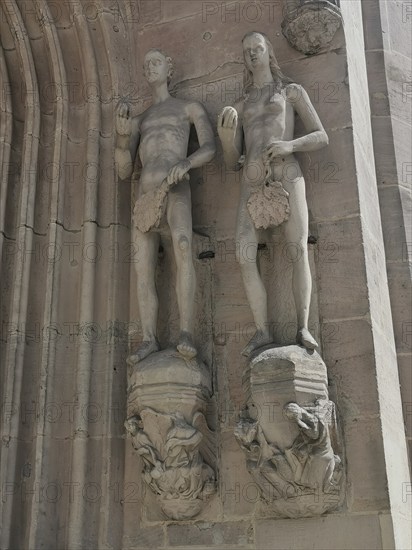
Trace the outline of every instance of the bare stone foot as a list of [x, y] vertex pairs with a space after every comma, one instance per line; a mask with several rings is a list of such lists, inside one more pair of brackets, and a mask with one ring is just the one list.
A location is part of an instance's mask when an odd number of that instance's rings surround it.
[[273, 341], [272, 340], [269, 334], [261, 331], [257, 330], [255, 334], [246, 346], [242, 351], [242, 356], [249, 357], [252, 353], [252, 352], [259, 348], [269, 344]]
[[318, 348], [318, 344], [307, 329], [303, 328], [303, 329], [299, 330], [297, 334], [297, 343], [302, 345], [303, 346], [307, 349], [314, 350]]
[[134, 353], [128, 357], [126, 363], [132, 366], [141, 361], [147, 357], [152, 353], [159, 351], [160, 347], [159, 343], [156, 338], [152, 340], [147, 340], [142, 342], [138, 347]]
[[188, 332], [182, 331], [179, 338], [179, 342], [177, 345], [177, 349], [184, 358], [189, 360], [194, 358], [197, 354], [197, 351], [194, 345], [192, 335]]

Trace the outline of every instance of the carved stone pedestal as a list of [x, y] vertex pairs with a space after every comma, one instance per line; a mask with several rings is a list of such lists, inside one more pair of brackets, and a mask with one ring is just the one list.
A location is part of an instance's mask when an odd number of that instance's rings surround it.
[[260, 488], [262, 498], [265, 502], [265, 512], [284, 517], [303, 517], [319, 515], [336, 508], [341, 500], [342, 461], [338, 454], [340, 450], [334, 403], [328, 397], [326, 366], [317, 352], [309, 352], [298, 345], [264, 349], [253, 356], [248, 363], [243, 383], [247, 399], [247, 407], [235, 430], [236, 437], [246, 455], [248, 469]]
[[168, 349], [151, 355], [134, 366], [129, 378], [127, 419], [125, 425], [131, 435], [133, 447], [143, 460], [143, 477], [148, 486], [157, 496], [160, 506], [167, 518], [180, 520], [192, 518], [199, 513], [205, 500], [214, 493], [216, 488], [215, 463], [215, 449], [213, 433], [208, 428], [205, 416], [208, 403], [211, 396], [211, 386], [210, 375], [205, 365], [197, 359], [186, 361], [175, 349]]

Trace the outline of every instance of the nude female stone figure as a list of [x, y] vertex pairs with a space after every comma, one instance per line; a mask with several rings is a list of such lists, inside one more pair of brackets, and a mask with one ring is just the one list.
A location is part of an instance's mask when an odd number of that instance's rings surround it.
[[[177, 270], [176, 291], [180, 317], [180, 335], [177, 349], [187, 360], [197, 355], [193, 339], [193, 327], [194, 297], [196, 281], [192, 257], [192, 230], [191, 195], [187, 174], [190, 169], [199, 167], [211, 160], [215, 153], [215, 143], [212, 128], [205, 110], [200, 103], [170, 97], [168, 86], [173, 70], [172, 60], [161, 51], [153, 49], [146, 54], [144, 62], [144, 73], [152, 92], [153, 105], [140, 115], [131, 119], [127, 103], [119, 103], [116, 115], [117, 138], [115, 156], [120, 179], [125, 179], [131, 175], [137, 150], [141, 159], [142, 169], [138, 187], [138, 199], [145, 194], [149, 194], [166, 182], [168, 187], [166, 213], [166, 220], [170, 230]], [[155, 285], [155, 274], [160, 236], [157, 228], [141, 232], [134, 223], [133, 238], [136, 245], [137, 295], [144, 341], [128, 360], [132, 363], [140, 361], [160, 348], [157, 338], [158, 299]], [[187, 158], [188, 144], [191, 124], [195, 126], [200, 148]]]
[[[308, 256], [308, 216], [304, 179], [294, 152], [314, 151], [328, 145], [328, 137], [305, 90], [282, 74], [275, 58], [272, 46], [264, 33], [250, 32], [243, 38], [243, 49], [245, 66], [244, 87], [244, 98], [231, 107], [225, 107], [218, 118], [218, 131], [222, 144], [227, 168], [235, 168], [245, 148], [246, 153], [243, 169], [236, 233], [238, 256], [245, 288], [256, 326], [256, 333], [242, 352], [247, 357], [256, 349], [272, 342], [268, 321], [267, 294], [256, 264], [259, 236], [246, 205], [253, 190], [264, 181], [266, 170], [269, 165], [274, 180], [282, 182], [283, 187], [289, 194], [290, 216], [283, 224], [286, 240], [300, 247], [299, 259], [294, 263], [292, 284], [298, 324], [297, 342], [309, 349], [316, 349], [317, 343], [308, 330], [308, 322], [311, 292], [311, 277]], [[308, 133], [304, 136], [294, 140], [294, 118], [295, 112], [300, 116]]]

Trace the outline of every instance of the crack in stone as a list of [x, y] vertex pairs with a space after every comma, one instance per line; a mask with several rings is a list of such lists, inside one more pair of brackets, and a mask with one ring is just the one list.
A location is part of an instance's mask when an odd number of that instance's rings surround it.
[[[210, 72], [205, 74], [198, 77], [186, 79], [180, 81], [176, 83], [171, 91], [177, 91], [178, 87], [185, 84], [193, 85], [194, 84], [198, 84], [202, 83], [202, 80], [211, 76], [226, 66], [239, 65], [243, 65], [242, 62], [233, 61], [229, 61], [219, 65]], [[242, 73], [235, 73], [240, 74]], [[237, 76], [233, 75], [231, 76]]]
[[16, 242], [16, 239], [9, 236], [2, 230], [0, 230], [0, 234], [3, 235], [4, 238], [10, 241], [15, 242]]
[[[130, 229], [130, 227], [124, 224], [117, 222], [113, 222], [108, 225], [102, 225], [97, 222], [93, 220], [85, 220], [81, 225], [80, 229], [71, 229], [67, 228], [60, 222], [56, 220], [52, 220], [48, 225], [48, 229], [51, 224], [55, 224], [62, 228], [66, 232], [76, 234], [80, 233], [84, 227], [85, 223], [92, 223], [96, 225], [100, 229], [109, 229], [116, 226], [118, 227], [122, 227], [126, 229]], [[37, 231], [32, 227], [25, 224], [22, 224], [16, 228], [16, 231], [23, 227], [24, 227], [32, 231], [34, 235], [43, 237], [47, 237], [49, 233], [41, 233]], [[4, 238], [15, 243], [18, 239], [8, 236], [4, 231], [0, 230], [0, 234], [4, 235]]]

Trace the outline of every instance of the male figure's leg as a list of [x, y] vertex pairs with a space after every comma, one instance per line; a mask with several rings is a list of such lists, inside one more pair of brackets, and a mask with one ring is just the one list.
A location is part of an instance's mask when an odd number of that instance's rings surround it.
[[189, 183], [185, 181], [177, 184], [169, 191], [167, 211], [167, 218], [170, 229], [177, 270], [176, 289], [180, 320], [180, 334], [177, 349], [182, 355], [188, 359], [195, 357], [197, 353], [193, 340], [194, 310], [196, 279], [192, 256], [192, 229], [191, 196]]
[[138, 305], [143, 336], [143, 341], [129, 359], [131, 363], [140, 361], [152, 353], [161, 349], [156, 337], [157, 329], [158, 305], [158, 300], [155, 283], [155, 274], [157, 261], [159, 242], [159, 233], [150, 231], [144, 234], [135, 227], [133, 233], [136, 250], [137, 293]]

